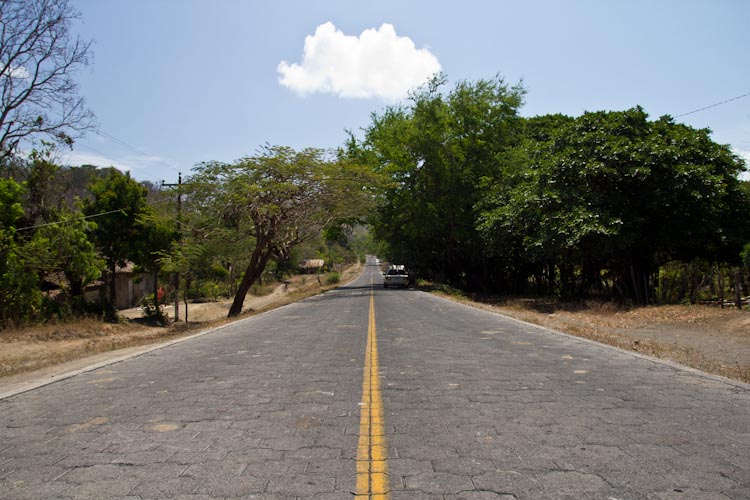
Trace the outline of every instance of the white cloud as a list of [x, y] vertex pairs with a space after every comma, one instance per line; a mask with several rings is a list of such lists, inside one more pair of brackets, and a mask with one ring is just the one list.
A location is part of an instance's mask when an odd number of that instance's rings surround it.
[[24, 66], [11, 66], [5, 71], [8, 71], [11, 78], [18, 79], [27, 79], [31, 76], [29, 72]]
[[358, 36], [346, 35], [328, 22], [317, 27], [314, 35], [307, 36], [305, 40], [303, 59], [300, 64], [283, 61], [277, 67], [280, 83], [301, 95], [306, 95], [317, 92], [334, 94], [344, 98], [378, 98], [388, 101], [394, 101], [406, 96], [408, 91], [422, 84], [442, 69], [437, 59], [428, 49], [417, 49], [410, 38], [397, 35], [392, 24], [384, 24], [377, 29], [366, 29]]

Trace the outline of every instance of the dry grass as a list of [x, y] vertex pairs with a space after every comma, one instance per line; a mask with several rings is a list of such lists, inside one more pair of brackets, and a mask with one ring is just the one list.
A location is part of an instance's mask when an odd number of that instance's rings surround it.
[[103, 330], [89, 330], [85, 328], [78, 332], [72, 323], [66, 337], [62, 338], [53, 332], [51, 337], [43, 338], [44, 334], [33, 334], [28, 338], [3, 339], [0, 343], [0, 376], [6, 376], [46, 367], [70, 361], [87, 355], [105, 352], [162, 341], [182, 335], [195, 328], [176, 327], [170, 328], [145, 328], [140, 325], [127, 324], [107, 325], [118, 327], [111, 329], [108, 334]]

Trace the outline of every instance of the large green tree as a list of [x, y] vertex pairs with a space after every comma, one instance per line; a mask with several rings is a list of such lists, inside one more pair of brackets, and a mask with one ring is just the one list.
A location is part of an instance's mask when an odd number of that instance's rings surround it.
[[62, 275], [65, 279], [57, 280], [69, 298], [74, 298], [80, 301], [86, 284], [101, 276], [105, 262], [99, 255], [89, 236], [96, 227], [96, 223], [86, 220], [80, 210], [64, 210], [59, 213], [57, 222], [42, 225], [36, 229], [23, 249], [28, 262], [36, 269], [42, 279], [55, 274]]
[[150, 209], [150, 213], [139, 220], [143, 233], [143, 243], [140, 247], [136, 259], [141, 265], [145, 269], [151, 272], [154, 276], [153, 283], [153, 294], [156, 301], [158, 293], [158, 277], [161, 269], [160, 260], [166, 251], [167, 253], [178, 236], [173, 220], [163, 217], [156, 216]]
[[96, 227], [92, 232], [92, 239], [106, 261], [109, 277], [109, 304], [108, 315], [111, 319], [116, 317], [116, 286], [115, 275], [117, 266], [125, 264], [127, 260], [138, 261], [144, 254], [143, 245], [149, 241], [149, 232], [144, 222], [152, 212], [146, 201], [146, 190], [136, 181], [126, 174], [113, 169], [106, 178], [94, 182], [90, 188], [92, 197], [85, 201], [84, 208], [85, 213], [96, 220]]
[[34, 316], [41, 302], [37, 276], [24, 259], [22, 248], [22, 243], [19, 239], [16, 225], [23, 215], [23, 208], [21, 202], [24, 191], [24, 187], [11, 179], [0, 178], [0, 324], [6, 326], [12, 323], [17, 323]]
[[[748, 225], [741, 213], [748, 208], [748, 197], [741, 191], [738, 176], [744, 166], [728, 148], [711, 141], [709, 130], [698, 130], [675, 122], [667, 116], [652, 122], [640, 107], [625, 111], [586, 113], [573, 120], [557, 119], [559, 126], [549, 127], [548, 132], [525, 141], [516, 152], [516, 167], [508, 170], [506, 178], [492, 187], [482, 201], [477, 223], [490, 253], [501, 253], [514, 244], [513, 255], [527, 262], [528, 267], [514, 270], [522, 274], [538, 266], [553, 266], [558, 272], [560, 291], [565, 295], [584, 293], [600, 283], [602, 270], [607, 270], [619, 294], [645, 302], [652, 293], [651, 278], [659, 266], [672, 259], [685, 260], [703, 258], [727, 261], [737, 260]], [[531, 129], [538, 132], [540, 123]]]
[[367, 170], [359, 168], [350, 162], [330, 157], [322, 150], [312, 148], [296, 151], [287, 147], [264, 147], [257, 155], [243, 158], [231, 164], [213, 162], [201, 164], [187, 183], [191, 190], [188, 198], [193, 210], [212, 215], [208, 218], [226, 237], [228, 228], [248, 228], [249, 234], [247, 252], [249, 256], [229, 312], [230, 317], [240, 314], [246, 295], [252, 284], [258, 280], [269, 261], [287, 261], [294, 246], [320, 233], [322, 229], [337, 221], [349, 219], [368, 210], [370, 195], [362, 186], [367, 185]]
[[392, 183], [383, 193], [378, 214], [374, 221], [376, 236], [388, 244], [392, 258], [424, 273], [462, 285], [477, 286], [482, 284], [484, 263], [479, 236], [475, 227], [474, 205], [479, 201], [480, 187], [488, 178], [493, 179], [501, 175], [505, 152], [519, 140], [519, 122], [518, 111], [523, 101], [524, 90], [520, 85], [508, 86], [501, 77], [475, 82], [459, 82], [447, 95], [441, 91], [446, 79], [438, 75], [427, 85], [413, 93], [408, 104], [389, 107], [382, 114], [375, 114], [362, 142], [351, 141], [349, 151], [352, 156], [370, 162], [376, 171], [387, 176]]

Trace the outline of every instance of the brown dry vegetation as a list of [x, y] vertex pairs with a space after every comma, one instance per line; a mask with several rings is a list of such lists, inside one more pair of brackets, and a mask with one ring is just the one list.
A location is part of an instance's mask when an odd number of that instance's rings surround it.
[[[120, 312], [123, 321], [117, 324], [105, 323], [97, 319], [83, 319], [67, 323], [39, 325], [13, 330], [0, 331], [0, 377], [36, 370], [100, 353], [164, 341], [192, 334], [205, 329], [227, 323], [226, 315], [232, 300], [189, 305], [189, 323], [173, 323], [166, 327], [151, 325], [143, 322], [141, 309], [132, 309]], [[260, 296], [247, 295], [241, 318], [294, 302], [332, 288], [337, 285], [326, 285], [323, 277], [318, 281], [315, 276], [296, 275], [287, 281], [288, 286], [278, 285], [272, 293]], [[361, 273], [361, 265], [355, 265], [341, 272], [341, 282], [345, 283]], [[173, 311], [170, 305], [167, 312]], [[184, 309], [180, 314], [184, 318]]]
[[488, 297], [466, 297], [452, 291], [439, 291], [440, 295], [474, 306], [577, 336], [663, 359], [672, 361], [714, 374], [750, 383], [750, 311], [704, 305], [674, 305], [639, 307], [627, 307], [608, 302], [591, 301], [565, 302], [553, 299], [528, 299]]

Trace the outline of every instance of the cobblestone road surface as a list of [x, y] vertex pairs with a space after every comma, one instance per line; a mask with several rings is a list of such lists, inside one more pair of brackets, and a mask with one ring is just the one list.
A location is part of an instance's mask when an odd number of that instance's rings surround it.
[[358, 446], [362, 447], [360, 414], [370, 295], [374, 294], [385, 450], [390, 498], [458, 500], [600, 499], [605, 500], [750, 499], [750, 388], [555, 333], [411, 290], [381, 290], [376, 266], [368, 265], [362, 277], [349, 286], [233, 325], [222, 330], [0, 401], [0, 499], [180, 499], [184, 500], [305, 498], [352, 499], [356, 494]]

